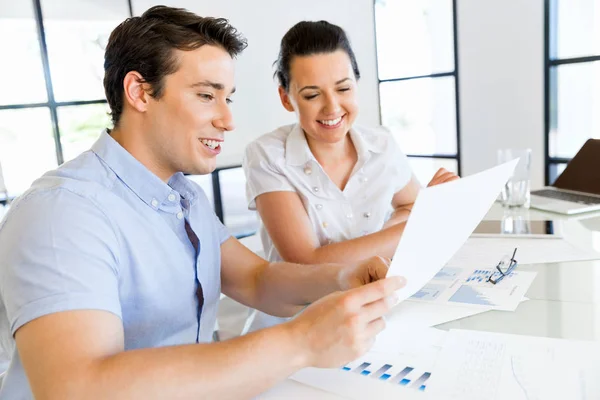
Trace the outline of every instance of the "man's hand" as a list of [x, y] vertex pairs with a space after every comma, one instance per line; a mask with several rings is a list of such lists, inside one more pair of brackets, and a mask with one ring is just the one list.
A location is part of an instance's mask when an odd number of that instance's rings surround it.
[[286, 323], [295, 341], [299, 344], [299, 348], [306, 349], [304, 365], [324, 368], [339, 367], [363, 355], [373, 345], [376, 335], [385, 328], [385, 323], [382, 317], [395, 305], [396, 297], [393, 293], [405, 285], [405, 279], [401, 277], [391, 277], [343, 292], [336, 292], [325, 297], [309, 306], [296, 318]]
[[435, 174], [431, 180], [428, 184], [427, 187], [429, 187], [456, 180], [460, 178], [455, 174], [454, 173], [449, 171], [444, 168], [440, 168]]
[[391, 262], [389, 259], [378, 256], [374, 256], [356, 264], [345, 268], [340, 271], [338, 280], [340, 289], [342, 290], [346, 290], [363, 286], [369, 283], [380, 280], [385, 278]]

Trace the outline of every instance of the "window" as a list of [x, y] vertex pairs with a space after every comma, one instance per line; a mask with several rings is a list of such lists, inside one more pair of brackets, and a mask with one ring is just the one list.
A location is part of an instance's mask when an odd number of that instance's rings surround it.
[[[16, 1], [0, 0], [0, 54], [12, 55], [8, 62], [0, 63], [0, 162], [9, 198], [16, 197], [25, 191], [33, 181], [44, 173], [88, 150], [97, 139], [103, 129], [112, 127], [103, 86], [103, 58], [109, 35], [114, 28], [126, 18], [132, 16], [131, 0], [107, 0], [100, 2], [73, 0], [40, 0]], [[212, 175], [188, 177], [202, 187], [218, 215], [229, 228], [232, 234], [239, 237], [255, 232], [258, 224], [256, 213], [248, 211], [245, 199], [245, 177], [240, 167], [236, 166], [215, 171]], [[0, 192], [0, 203], [5, 202], [4, 194]]]
[[546, 0], [546, 35], [545, 117], [546, 129], [545, 141], [546, 153], [546, 184], [552, 183], [588, 138], [600, 138], [600, 59], [600, 4], [595, 0]]
[[458, 102], [458, 75], [456, 51], [456, 35], [455, 4], [454, 0], [375, 0], [375, 22], [381, 117], [381, 123], [391, 130], [401, 149], [408, 155], [414, 172], [422, 183], [427, 183], [440, 166], [460, 174]]
[[119, 23], [130, 15], [130, 3], [126, 0], [109, 0], [101, 2], [83, 2], [75, 0], [37, 0], [13, 2], [0, 0], [0, 54], [11, 54], [9, 62], [0, 63], [0, 160], [9, 197], [17, 196], [27, 189], [35, 179], [47, 171], [87, 150], [97, 138], [103, 128], [110, 127], [110, 120], [102, 83], [103, 73], [103, 55], [109, 33]]

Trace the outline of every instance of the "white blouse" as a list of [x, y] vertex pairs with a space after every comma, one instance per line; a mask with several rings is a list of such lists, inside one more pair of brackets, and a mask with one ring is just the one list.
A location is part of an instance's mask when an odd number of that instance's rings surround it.
[[[243, 168], [247, 177], [246, 192], [250, 210], [256, 210], [255, 198], [262, 194], [277, 191], [294, 191], [300, 196], [318, 239], [317, 247], [343, 241], [379, 231], [392, 211], [391, 201], [394, 195], [409, 183], [412, 173], [406, 156], [401, 152], [391, 134], [384, 127], [370, 128], [355, 126], [349, 132], [359, 158], [343, 191], [334, 184], [312, 154], [301, 127], [296, 124], [281, 127], [273, 132], [264, 135], [248, 145], [243, 163]], [[261, 223], [260, 232], [266, 259], [273, 262], [282, 260]]]
[[[407, 158], [400, 150], [390, 132], [382, 127], [370, 128], [354, 126], [349, 133], [358, 155], [358, 160], [343, 191], [331, 180], [312, 154], [300, 125], [296, 124], [281, 127], [256, 139], [246, 149], [243, 165], [247, 180], [246, 193], [250, 210], [256, 210], [255, 198], [264, 193], [279, 191], [288, 191], [298, 193], [311, 222], [318, 241], [317, 246], [343, 241], [379, 231], [393, 210], [391, 203], [394, 194], [406, 186], [413, 176]], [[260, 234], [266, 259], [272, 262], [283, 261], [261, 222]], [[266, 327], [285, 320], [258, 312], [252, 330]]]

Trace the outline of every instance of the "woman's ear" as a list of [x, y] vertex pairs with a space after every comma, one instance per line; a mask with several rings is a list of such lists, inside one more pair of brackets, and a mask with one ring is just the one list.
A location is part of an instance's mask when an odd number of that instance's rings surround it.
[[279, 86], [278, 90], [281, 102], [283, 106], [286, 110], [290, 112], [294, 112], [295, 110], [292, 103], [291, 103], [289, 95], [285, 89], [281, 86]]

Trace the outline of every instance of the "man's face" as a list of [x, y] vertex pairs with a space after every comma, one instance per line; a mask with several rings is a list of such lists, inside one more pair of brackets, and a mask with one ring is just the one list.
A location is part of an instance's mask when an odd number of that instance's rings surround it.
[[157, 168], [166, 176], [170, 176], [177, 172], [193, 174], [208, 174], [216, 168], [216, 156], [220, 153], [225, 131], [234, 129], [229, 103], [234, 90], [234, 62], [227, 52], [220, 47], [205, 45], [192, 51], [174, 51], [177, 58], [179, 67], [177, 71], [163, 78], [164, 86], [162, 96], [158, 99], [150, 99], [147, 111], [149, 145], [155, 158]]

